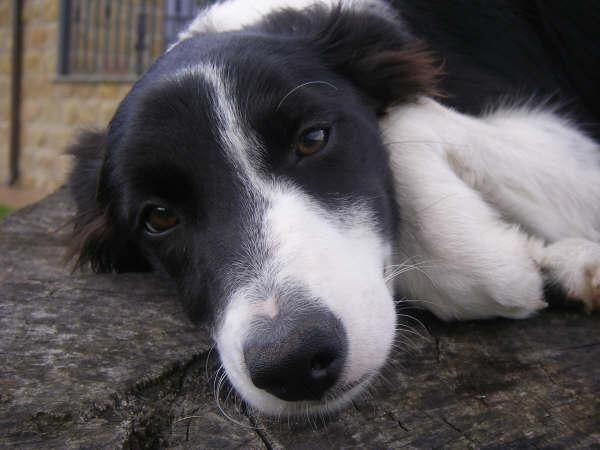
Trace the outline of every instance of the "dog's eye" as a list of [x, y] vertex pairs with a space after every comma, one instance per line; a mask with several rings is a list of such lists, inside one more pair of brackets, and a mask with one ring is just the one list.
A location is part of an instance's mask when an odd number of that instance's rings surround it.
[[296, 152], [302, 156], [309, 156], [318, 152], [324, 148], [328, 141], [329, 135], [329, 130], [325, 128], [312, 128], [303, 132], [299, 137], [296, 147]]
[[145, 228], [148, 233], [153, 234], [161, 234], [166, 232], [175, 227], [179, 222], [177, 215], [172, 211], [167, 208], [159, 206], [152, 206], [147, 209], [145, 216]]

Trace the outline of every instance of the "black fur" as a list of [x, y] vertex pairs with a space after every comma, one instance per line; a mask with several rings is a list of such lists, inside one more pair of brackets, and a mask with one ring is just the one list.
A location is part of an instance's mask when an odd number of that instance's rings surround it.
[[119, 219], [110, 207], [110, 200], [101, 192], [102, 186], [99, 180], [101, 179], [106, 151], [106, 131], [85, 131], [79, 137], [78, 141], [67, 150], [77, 159], [69, 181], [71, 191], [78, 213], [74, 220], [74, 229], [67, 257], [76, 259], [76, 268], [90, 264], [93, 270], [99, 272], [108, 272], [149, 271], [150, 267], [143, 257], [127, 229], [118, 229]]
[[441, 79], [440, 89], [447, 94], [446, 103], [468, 113], [479, 114], [503, 101], [549, 101], [574, 118], [596, 139], [600, 139], [600, 33], [597, 28], [600, 21], [600, 3], [583, 1], [543, 0], [459, 0], [451, 2], [443, 0], [392, 0], [392, 4], [398, 9], [412, 33], [443, 59], [445, 76]]

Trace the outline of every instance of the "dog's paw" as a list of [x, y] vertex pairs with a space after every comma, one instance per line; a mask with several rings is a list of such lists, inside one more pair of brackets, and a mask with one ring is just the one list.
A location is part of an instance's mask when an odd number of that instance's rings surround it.
[[[538, 269], [529, 261], [522, 258], [519, 260], [515, 258], [513, 267], [510, 272], [506, 271], [502, 272], [499, 267], [494, 273], [496, 277], [493, 284], [489, 278], [486, 282], [485, 288], [489, 295], [494, 301], [501, 312], [500, 316], [510, 318], [526, 318], [547, 307], [543, 294], [543, 279]], [[501, 285], [496, 284], [497, 281], [502, 281]]]
[[588, 313], [600, 309], [600, 245], [594, 242], [583, 239], [568, 238], [557, 242], [545, 248], [541, 263], [543, 267], [549, 271], [555, 282], [559, 283], [564, 289], [569, 300], [582, 303]]

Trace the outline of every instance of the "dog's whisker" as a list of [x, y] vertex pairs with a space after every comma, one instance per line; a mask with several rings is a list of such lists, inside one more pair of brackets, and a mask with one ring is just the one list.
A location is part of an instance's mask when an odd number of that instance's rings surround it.
[[392, 264], [385, 266], [386, 268], [391, 267], [402, 267], [408, 264], [409, 265], [418, 265], [418, 266], [430, 263], [433, 261], [427, 260], [417, 261], [413, 261], [414, 258], [410, 257], [406, 257], [404, 261], [401, 262], [396, 264]]
[[406, 338], [415, 336], [422, 340], [428, 340], [428, 337], [424, 335], [414, 328], [409, 326], [396, 325], [398, 326], [395, 329], [396, 334], [398, 337], [402, 337]]
[[422, 321], [415, 317], [407, 314], [397, 313], [396, 315], [413, 321], [417, 323], [421, 328], [429, 334], [429, 330], [428, 329]]
[[[420, 345], [417, 343], [423, 342], [424, 338], [421, 336], [410, 335], [404, 334], [398, 334], [393, 345], [397, 343], [404, 344], [408, 343], [409, 344], [413, 347], [417, 347]], [[419, 340], [416, 340], [418, 336]]]
[[403, 302], [407, 304], [406, 307], [414, 307], [414, 304], [425, 304], [434, 305], [437, 303], [430, 301], [421, 299], [417, 299], [401, 298], [402, 299], [395, 300], [396, 305], [398, 306], [398, 305], [402, 306]]
[[[387, 141], [387, 140], [383, 143], [388, 146], [390, 145], [417, 144], [427, 144], [442, 145], [446, 145], [450, 144], [446, 141], [426, 140], [395, 140]], [[403, 149], [403, 151], [414, 150], [419, 150], [421, 149], [406, 148], [408, 149]]]
[[421, 267], [415, 265], [411, 265], [396, 269], [395, 271], [389, 274], [384, 277], [385, 282], [389, 282], [392, 281], [397, 278], [401, 275], [407, 272], [415, 270], [422, 273], [427, 275]]
[[[227, 403], [233, 391], [233, 386], [230, 386], [225, 398], [224, 403], [226, 407], [227, 405]], [[234, 407], [237, 411], [236, 404], [236, 402], [234, 397]]]
[[405, 306], [413, 306], [416, 304], [426, 304], [435, 305], [436, 303], [430, 300], [421, 299], [417, 299], [404, 297], [397, 302], [401, 304], [404, 303], [408, 304]]
[[220, 375], [220, 372], [224, 369], [222, 364], [220, 364], [217, 370], [214, 375], [213, 384], [213, 395], [216, 400], [218, 398], [217, 391], [217, 381]]
[[401, 263], [388, 265], [384, 267], [384, 271], [388, 271], [392, 270], [408, 268], [427, 268], [432, 261], [425, 261], [411, 262], [409, 257]]
[[222, 374], [219, 378], [218, 385], [215, 391], [215, 398], [217, 407], [222, 415], [228, 420], [233, 423], [241, 427], [248, 429], [256, 430], [258, 428], [251, 424], [249, 425], [239, 421], [229, 415], [225, 410], [221, 404], [220, 399], [220, 391], [222, 387], [224, 380], [226, 380], [227, 374], [224, 369]]
[[207, 353], [204, 366], [204, 378], [208, 380], [210, 378], [209, 373], [209, 362], [210, 364], [212, 354], [216, 346], [217, 345], [213, 343], [210, 347]]
[[396, 332], [403, 333], [409, 333], [419, 337], [419, 338], [427, 340], [429, 338], [407, 326], [398, 325], [396, 328]]
[[424, 307], [419, 305], [415, 305], [409, 304], [405, 305], [399, 304], [401, 305], [396, 304], [396, 310], [399, 311], [411, 311], [409, 310], [418, 311], [423, 311]]
[[433, 286], [437, 285], [426, 270], [432, 268], [431, 263], [432, 265], [433, 261], [422, 261], [414, 263], [409, 263], [410, 258], [406, 258], [405, 261], [399, 264], [395, 265], [386, 266], [384, 270], [385, 275], [384, 278], [385, 282], [388, 283], [393, 280], [397, 278], [401, 275], [411, 270], [415, 270], [425, 276]]
[[409, 264], [405, 263], [400, 265], [394, 266], [390, 266], [386, 268], [390, 275], [394, 276], [405, 271], [417, 269], [415, 268], [419, 267], [419, 266], [415, 264]]
[[409, 353], [411, 354], [418, 353], [416, 352], [420, 349], [414, 343], [407, 341], [401, 340], [398, 344], [392, 347], [393, 350], [397, 352], [405, 354], [405, 353]]

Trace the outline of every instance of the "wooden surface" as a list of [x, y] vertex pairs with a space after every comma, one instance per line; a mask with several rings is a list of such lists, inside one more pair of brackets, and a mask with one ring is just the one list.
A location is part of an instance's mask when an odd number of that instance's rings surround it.
[[[116, 275], [70, 274], [62, 262], [65, 225], [73, 210], [63, 190], [38, 204], [8, 217], [0, 226], [0, 448], [307, 448], [547, 448], [600, 448], [600, 315], [587, 316], [576, 308], [551, 310], [527, 321], [468, 322], [445, 324], [421, 314], [428, 333], [413, 320], [406, 321], [425, 337], [404, 333], [382, 383], [371, 394], [329, 421], [315, 419], [298, 423], [274, 422], [253, 415], [242, 407], [225, 384], [219, 385], [218, 365], [206, 331], [187, 322], [169, 282], [152, 275]], [[220, 385], [219, 405], [213, 392]]]

